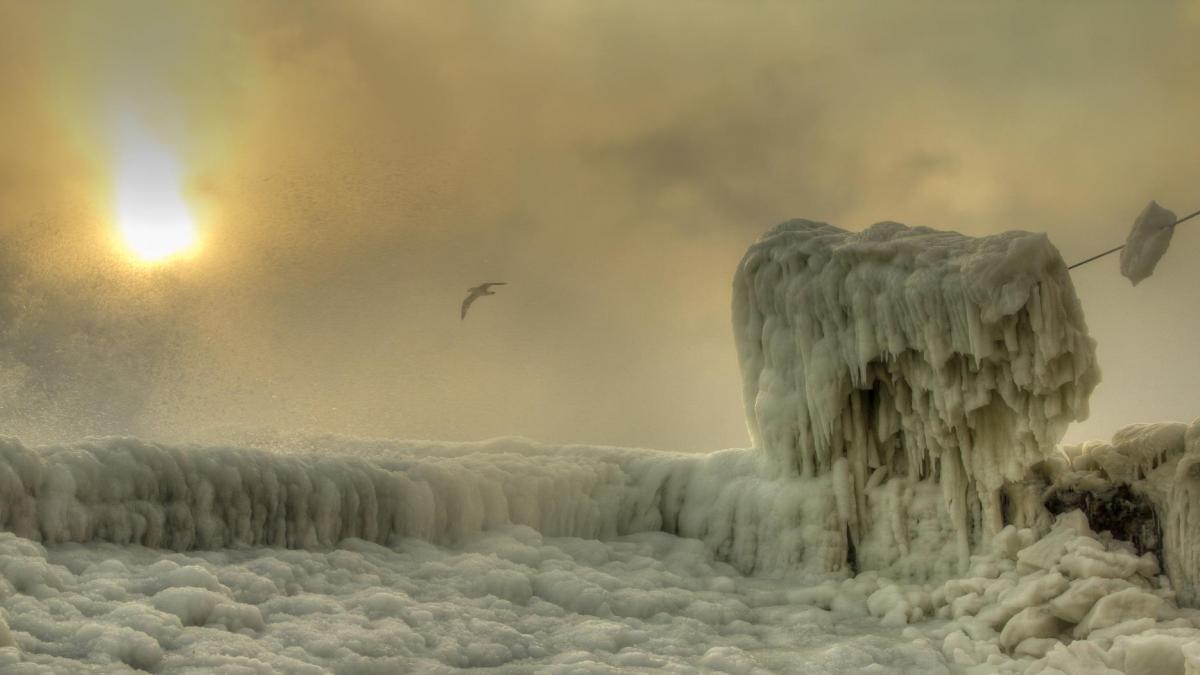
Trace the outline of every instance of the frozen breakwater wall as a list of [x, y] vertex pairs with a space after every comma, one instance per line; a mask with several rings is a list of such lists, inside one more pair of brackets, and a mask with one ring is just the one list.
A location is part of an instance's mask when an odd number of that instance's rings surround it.
[[127, 438], [113, 438], [31, 449], [14, 439], [0, 439], [0, 529], [43, 543], [100, 541], [181, 550], [250, 546], [328, 549], [349, 536], [387, 545], [407, 536], [446, 545], [486, 530], [513, 525], [529, 526], [546, 535], [602, 539], [645, 531], [664, 531], [703, 540], [715, 554], [746, 573], [822, 566], [817, 552], [828, 553], [831, 532], [824, 521], [803, 516], [823, 509], [827, 495], [814, 495], [806, 482], [771, 477], [759, 450], [733, 449], [700, 455], [611, 447], [547, 445], [516, 438], [476, 443], [377, 441], [322, 437], [284, 443], [285, 450], [168, 445]]
[[30, 448], [13, 439], [0, 439], [0, 528], [45, 543], [102, 541], [183, 550], [255, 545], [295, 548], [331, 547], [344, 538], [355, 537], [383, 544], [408, 536], [444, 544], [483, 530], [513, 524], [530, 526], [550, 536], [602, 538], [644, 529], [656, 529], [662, 520], [656, 512], [638, 512], [633, 476], [642, 462], [670, 463], [675, 455], [623, 449], [547, 446], [514, 438], [476, 444], [386, 443], [330, 438], [298, 451], [163, 445], [121, 437], [54, 447]]
[[274, 449], [160, 444], [129, 438], [108, 438], [65, 445], [30, 448], [15, 439], [0, 439], [0, 529], [43, 543], [100, 541], [178, 550], [265, 546], [306, 549], [330, 548], [351, 537], [388, 545], [408, 537], [448, 545], [480, 532], [513, 525], [528, 526], [548, 536], [603, 539], [645, 531], [666, 531], [702, 539], [719, 555], [749, 572], [759, 568], [784, 569], [796, 564], [807, 540], [822, 540], [824, 530], [795, 521], [795, 513], [803, 508], [806, 485], [763, 479], [759, 452], [742, 448], [700, 455], [583, 445], [553, 446], [517, 438], [471, 443], [360, 440], [337, 437], [318, 437], [267, 444]]

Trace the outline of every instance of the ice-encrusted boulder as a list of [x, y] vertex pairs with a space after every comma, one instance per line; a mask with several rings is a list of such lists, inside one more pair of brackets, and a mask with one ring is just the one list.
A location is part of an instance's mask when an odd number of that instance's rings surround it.
[[1060, 509], [1080, 508], [1086, 510], [1097, 530], [1109, 531], [1116, 537], [1129, 540], [1141, 550], [1159, 555], [1182, 605], [1200, 606], [1200, 419], [1190, 425], [1182, 423], [1134, 424], [1118, 430], [1109, 442], [1096, 441], [1062, 448], [1061, 452], [1049, 458], [1039, 470], [1049, 486], [1047, 504]]
[[[943, 649], [951, 659], [968, 636], [978, 643], [995, 645], [1018, 657], [1040, 659], [1081, 640], [1119, 671], [1124, 671], [1123, 656], [1108, 653], [1119, 636], [1150, 631], [1181, 630], [1184, 636], [1195, 637], [1194, 627], [1172, 604], [1173, 592], [1161, 575], [1157, 560], [1151, 554], [1138, 554], [1130, 544], [1093, 531], [1082, 511], [1061, 514], [1049, 531], [1039, 539], [1034, 531], [1006, 527], [994, 540], [990, 551], [973, 557], [971, 569], [961, 578], [948, 581], [930, 595], [935, 615], [951, 622]], [[958, 660], [964, 671], [991, 672], [976, 648]], [[1165, 644], [1158, 652], [1181, 659], [1178, 643]], [[1107, 564], [1092, 566], [1077, 564], [1080, 559], [1104, 560]], [[1026, 672], [1040, 672], [1048, 662], [1041, 660]]]
[[[733, 327], [743, 379], [746, 416], [751, 437], [774, 476], [824, 480], [836, 495], [836, 528], [846, 533], [851, 557], [870, 556], [890, 543], [877, 541], [877, 523], [890, 521], [891, 542], [905, 550], [911, 530], [923, 527], [907, 514], [902, 500], [884, 504], [888, 494], [941, 492], [943, 514], [951, 520], [959, 566], [965, 565], [971, 549], [1011, 522], [1021, 525], [1043, 513], [1036, 490], [1023, 485], [1031, 467], [1051, 453], [1069, 423], [1087, 416], [1087, 400], [1099, 378], [1094, 351], [1065, 263], [1045, 235], [1014, 231], [981, 238], [884, 221], [856, 234], [824, 223], [793, 219], [774, 228], [748, 249], [733, 282]], [[910, 487], [886, 487], [898, 481]]]

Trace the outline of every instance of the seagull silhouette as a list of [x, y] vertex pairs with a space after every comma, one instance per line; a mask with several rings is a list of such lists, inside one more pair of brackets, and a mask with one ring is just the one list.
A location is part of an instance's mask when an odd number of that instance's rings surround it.
[[462, 304], [460, 320], [464, 319], [469, 308], [474, 301], [478, 298], [485, 295], [496, 295], [489, 288], [497, 285], [506, 285], [507, 282], [488, 282], [467, 290], [469, 294], [465, 299]]

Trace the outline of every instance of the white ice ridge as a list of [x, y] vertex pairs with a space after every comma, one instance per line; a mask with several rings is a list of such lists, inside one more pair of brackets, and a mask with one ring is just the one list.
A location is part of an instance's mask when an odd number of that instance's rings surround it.
[[[101, 541], [182, 550], [254, 545], [294, 548], [327, 548], [350, 536], [382, 544], [405, 536], [445, 544], [497, 526], [525, 525], [551, 536], [607, 538], [624, 532], [658, 528], [662, 520], [657, 511], [635, 512], [638, 501], [628, 496], [638, 460], [648, 461], [649, 453], [611, 448], [557, 448], [514, 439], [467, 445], [343, 443], [320, 451], [278, 452], [252, 449], [171, 446], [117, 438], [57, 447], [29, 448], [12, 439], [0, 439], [0, 529], [45, 543]], [[674, 456], [663, 452], [660, 462]]]
[[[451, 546], [465, 537], [507, 526], [527, 526], [545, 535], [605, 539], [632, 533], [661, 531], [701, 540], [720, 559], [745, 572], [779, 572], [797, 568], [836, 569], [845, 556], [839, 533], [828, 530], [832, 509], [828, 489], [809, 480], [768, 478], [759, 451], [734, 449], [701, 455], [594, 446], [550, 446], [523, 439], [499, 439], [483, 443], [368, 441], [335, 437], [310, 437], [252, 444], [258, 448], [179, 446], [118, 438], [30, 449], [14, 439], [0, 439], [0, 530], [49, 545], [63, 542], [133, 544], [180, 551], [246, 546], [325, 550], [350, 537], [387, 545], [405, 537]], [[945, 540], [940, 528], [913, 538], [923, 549], [914, 572], [898, 572], [914, 579], [944, 578], [951, 572], [944, 555], [928, 551]], [[927, 495], [901, 495], [907, 509], [932, 521], [940, 517]], [[880, 540], [881, 557], [895, 563], [894, 546]]]
[[733, 326], [743, 378], [747, 422], [754, 445], [766, 452], [774, 475], [818, 478], [830, 484], [837, 501], [837, 530], [848, 533], [848, 545], [860, 548], [887, 513], [880, 506], [881, 486], [897, 478], [919, 491], [921, 485], [939, 486], [956, 534], [959, 565], [965, 565], [970, 550], [1006, 525], [1045, 513], [1020, 486], [1030, 467], [1051, 451], [1071, 421], [1087, 417], [1087, 400], [1099, 377], [1092, 341], [1062, 257], [1045, 235], [1013, 231], [981, 238], [884, 221], [856, 234], [821, 222], [794, 220], [773, 228], [748, 250], [733, 282]]
[[[605, 539], [620, 535], [660, 531], [700, 540], [714, 555], [744, 573], [842, 570], [847, 552], [843, 532], [832, 526], [838, 515], [829, 486], [818, 479], [770, 477], [760, 450], [732, 449], [702, 455], [606, 447], [545, 445], [522, 439], [500, 439], [483, 443], [370, 441], [333, 437], [310, 437], [250, 444], [259, 447], [179, 446], [118, 438], [31, 449], [12, 439], [0, 439], [0, 530], [46, 544], [110, 542], [184, 551], [258, 545], [323, 551], [350, 537], [387, 545], [405, 537], [445, 545], [501, 527], [527, 526], [545, 535]], [[895, 516], [869, 540], [861, 542], [860, 558], [866, 566], [916, 581], [945, 579], [954, 573], [955, 553], [936, 486], [882, 485], [874, 501]]]

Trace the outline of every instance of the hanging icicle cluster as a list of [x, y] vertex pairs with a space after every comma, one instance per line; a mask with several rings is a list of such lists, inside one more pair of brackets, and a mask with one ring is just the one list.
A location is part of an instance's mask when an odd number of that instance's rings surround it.
[[865, 536], [876, 508], [868, 504], [868, 492], [888, 480], [939, 484], [955, 530], [960, 563], [965, 563], [971, 542], [988, 538], [1007, 522], [1022, 521], [1041, 504], [1011, 490], [1055, 445], [1071, 421], [1087, 417], [1087, 400], [1099, 378], [1094, 351], [1072, 283], [1059, 253], [1044, 235], [1017, 231], [981, 238], [885, 222], [855, 234], [823, 223], [795, 219], [771, 230], [749, 249], [736, 272], [733, 291], [733, 324], [743, 378], [747, 421], [753, 442], [765, 453], [775, 476], [831, 476], [840, 519], [853, 548]]

